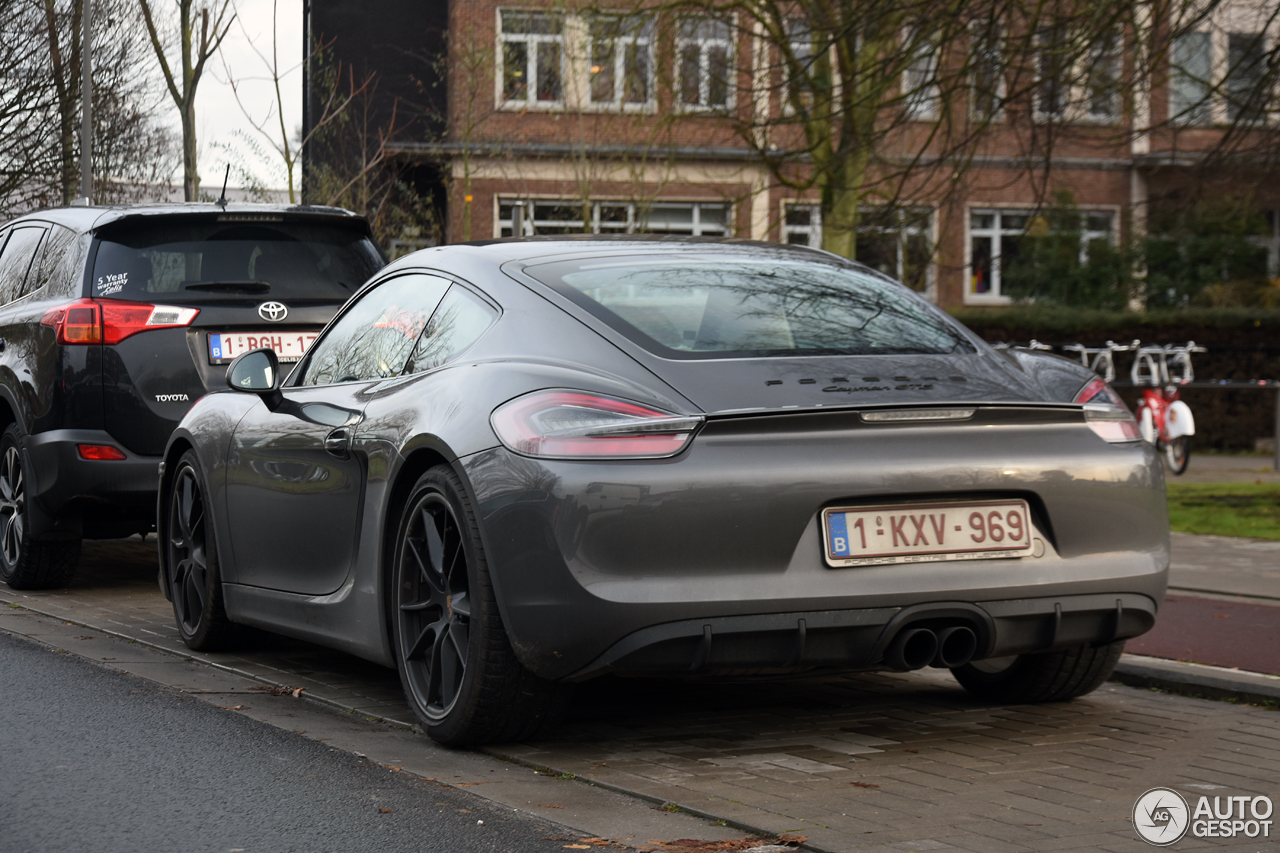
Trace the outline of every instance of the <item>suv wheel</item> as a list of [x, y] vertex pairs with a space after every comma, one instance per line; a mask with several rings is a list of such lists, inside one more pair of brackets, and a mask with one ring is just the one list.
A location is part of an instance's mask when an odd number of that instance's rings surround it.
[[44, 542], [34, 541], [31, 535], [25, 489], [27, 479], [20, 444], [21, 434], [16, 424], [11, 424], [0, 438], [0, 579], [14, 589], [25, 590], [56, 588], [67, 585], [74, 573], [78, 561], [81, 543], [79, 539]]
[[1108, 679], [1117, 664], [1125, 645], [1124, 640], [1096, 647], [1088, 644], [1056, 651], [976, 661], [951, 670], [958, 682], [971, 694], [984, 701], [1000, 703], [1037, 703], [1069, 700], [1091, 692]]

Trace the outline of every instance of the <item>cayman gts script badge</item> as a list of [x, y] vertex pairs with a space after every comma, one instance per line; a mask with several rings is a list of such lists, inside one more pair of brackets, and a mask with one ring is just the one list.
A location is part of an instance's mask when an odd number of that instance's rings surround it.
[[272, 322], [277, 322], [282, 321], [288, 316], [288, 308], [283, 304], [276, 301], [269, 301], [260, 304], [258, 307], [258, 314], [265, 320]]

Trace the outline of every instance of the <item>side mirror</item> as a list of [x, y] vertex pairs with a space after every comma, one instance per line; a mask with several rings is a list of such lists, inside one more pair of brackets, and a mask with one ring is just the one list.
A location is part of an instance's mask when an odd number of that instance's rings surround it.
[[274, 410], [282, 398], [279, 388], [281, 379], [278, 358], [273, 349], [261, 348], [239, 355], [229, 366], [226, 376], [227, 385], [233, 390], [258, 394], [269, 408]]

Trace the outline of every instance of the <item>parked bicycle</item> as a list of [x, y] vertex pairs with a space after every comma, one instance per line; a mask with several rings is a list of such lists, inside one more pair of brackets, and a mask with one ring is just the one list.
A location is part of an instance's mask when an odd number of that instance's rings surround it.
[[1180, 399], [1179, 388], [1193, 381], [1192, 353], [1208, 351], [1189, 342], [1183, 346], [1145, 346], [1137, 349], [1131, 372], [1132, 383], [1143, 388], [1137, 416], [1143, 438], [1163, 450], [1168, 468], [1175, 475], [1181, 475], [1187, 468], [1191, 451], [1191, 438], [1195, 433], [1195, 422], [1190, 408]]

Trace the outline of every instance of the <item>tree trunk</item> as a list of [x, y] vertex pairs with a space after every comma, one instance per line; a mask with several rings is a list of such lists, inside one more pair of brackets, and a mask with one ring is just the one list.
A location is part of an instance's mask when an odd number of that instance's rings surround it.
[[184, 173], [184, 200], [189, 201], [197, 201], [199, 196], [199, 178], [197, 170], [197, 146], [193, 96], [189, 96], [188, 106], [182, 112], [183, 161]]
[[858, 212], [868, 161], [868, 155], [863, 148], [852, 151], [836, 151], [832, 156], [834, 161], [823, 173], [829, 176], [821, 185], [822, 249], [850, 259], [856, 259]]

